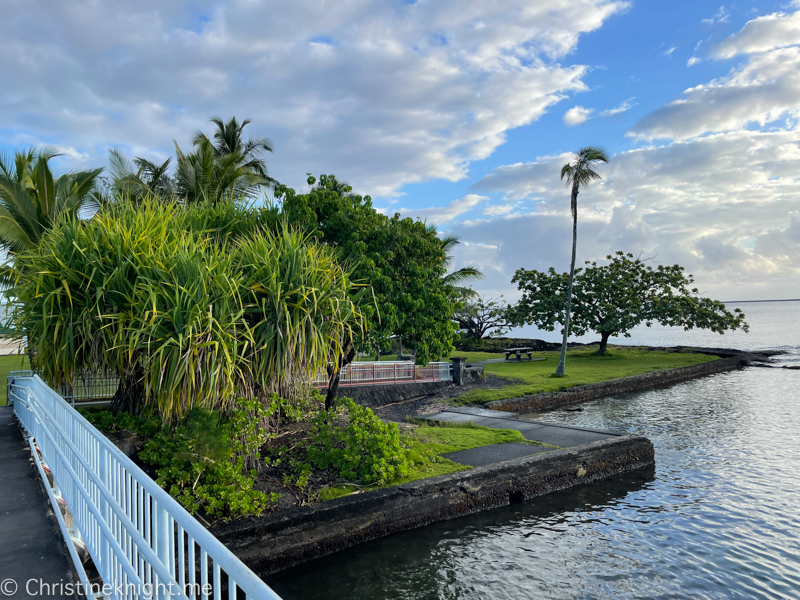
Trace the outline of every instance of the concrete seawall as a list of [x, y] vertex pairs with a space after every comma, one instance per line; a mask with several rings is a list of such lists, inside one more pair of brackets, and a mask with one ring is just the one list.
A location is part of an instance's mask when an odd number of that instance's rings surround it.
[[432, 523], [503, 506], [654, 464], [654, 450], [651, 441], [636, 435], [623, 435], [581, 446], [507, 461], [473, 469], [305, 506], [291, 511], [263, 515], [213, 527], [210, 531], [258, 574], [270, 574], [382, 536], [427, 525]]
[[549, 392], [489, 402], [484, 407], [495, 410], [514, 412], [519, 414], [536, 412], [594, 399], [609, 395], [643, 390], [663, 385], [681, 382], [700, 377], [734, 370], [749, 364], [749, 359], [743, 355], [729, 358], [724, 358], [696, 365], [641, 374], [624, 378], [580, 386], [556, 392]]

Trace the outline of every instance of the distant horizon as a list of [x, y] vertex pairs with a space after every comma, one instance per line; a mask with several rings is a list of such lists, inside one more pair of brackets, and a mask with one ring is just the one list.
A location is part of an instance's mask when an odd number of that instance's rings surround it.
[[723, 301], [723, 304], [753, 303], [776, 302], [796, 302], [800, 301], [800, 298], [793, 299], [779, 299], [757, 300], [747, 300], [727, 301]]

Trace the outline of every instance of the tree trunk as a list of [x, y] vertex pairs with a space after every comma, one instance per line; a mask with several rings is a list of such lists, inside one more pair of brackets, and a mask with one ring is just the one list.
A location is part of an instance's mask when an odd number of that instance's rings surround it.
[[567, 343], [569, 332], [571, 297], [573, 285], [576, 255], [577, 235], [577, 206], [578, 184], [576, 181], [573, 185], [571, 203], [573, 219], [572, 251], [565, 309], [565, 315], [562, 346], [558, 365], [554, 375], [563, 376], [565, 372], [565, 362], [567, 347]]
[[608, 340], [612, 333], [613, 332], [601, 332], [601, 340], [598, 352], [598, 355], [605, 355], [607, 350], [607, 344]]
[[138, 415], [142, 409], [145, 392], [143, 380], [144, 376], [143, 369], [136, 367], [133, 372], [122, 377], [111, 403], [111, 411], [115, 413], [122, 412], [127, 412], [133, 415]]
[[330, 410], [335, 405], [340, 379], [341, 369], [345, 366], [349, 365], [354, 359], [356, 354], [355, 347], [351, 344], [346, 354], [340, 357], [338, 361], [338, 368], [334, 374], [332, 366], [328, 366], [327, 370], [329, 377], [329, 382], [326, 395], [325, 404], [326, 411]]

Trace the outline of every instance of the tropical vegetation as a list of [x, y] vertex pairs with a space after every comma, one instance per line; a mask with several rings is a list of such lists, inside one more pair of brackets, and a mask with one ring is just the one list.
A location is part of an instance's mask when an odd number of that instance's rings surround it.
[[570, 209], [573, 220], [572, 235], [572, 250], [567, 290], [563, 307], [563, 320], [564, 326], [561, 352], [555, 375], [564, 376], [568, 337], [570, 330], [570, 315], [577, 246], [578, 195], [581, 189], [586, 187], [590, 182], [600, 179], [600, 175], [595, 171], [595, 167], [599, 162], [608, 163], [608, 157], [602, 148], [595, 146], [587, 146], [572, 155], [572, 160], [562, 166], [561, 179], [567, 186], [571, 186]]
[[522, 292], [522, 296], [514, 311], [514, 320], [518, 325], [525, 324], [534, 325], [545, 331], [553, 331], [557, 325], [566, 326], [566, 313], [560, 309], [572, 298], [572, 332], [580, 336], [592, 331], [600, 335], [599, 355], [606, 352], [608, 339], [613, 336], [630, 337], [630, 329], [642, 323], [649, 327], [655, 322], [668, 326], [678, 326], [688, 330], [696, 328], [707, 329], [721, 334], [726, 331], [740, 329], [748, 332], [748, 325], [741, 310], [728, 311], [723, 303], [700, 296], [697, 288], [690, 287], [694, 280], [680, 265], [658, 265], [654, 268], [633, 255], [619, 252], [607, 257], [608, 264], [602, 265], [587, 261], [586, 268], [574, 270], [574, 275], [558, 273], [552, 268], [545, 272], [519, 269], [512, 280]]
[[45, 233], [64, 217], [75, 217], [82, 211], [91, 212], [99, 208], [101, 200], [95, 188], [103, 168], [71, 172], [55, 177], [50, 167], [50, 161], [63, 154], [57, 150], [31, 148], [24, 151], [18, 151], [11, 157], [0, 155], [0, 247], [13, 255], [36, 248]]

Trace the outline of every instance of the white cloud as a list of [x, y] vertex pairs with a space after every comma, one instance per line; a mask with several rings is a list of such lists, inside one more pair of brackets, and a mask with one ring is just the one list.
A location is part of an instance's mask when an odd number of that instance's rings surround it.
[[636, 98], [629, 98], [622, 103], [618, 106], [614, 108], [605, 110], [600, 113], [600, 117], [607, 117], [622, 113], [627, 111], [636, 106], [637, 104], [632, 101]]
[[514, 0], [504, 3], [502, 11], [481, 0], [447, 0], [409, 4], [361, 0], [344, 1], [324, 6], [305, 0], [290, 3], [265, 1], [166, 3], [153, 0], [122, 0], [111, 5], [84, 0], [53, 4], [35, 0], [6, 3], [0, 26], [5, 58], [0, 64], [0, 127], [10, 137], [26, 133], [45, 143], [68, 143], [101, 165], [110, 144], [151, 157], [170, 155], [172, 137], [185, 147], [198, 127], [208, 130], [211, 115], [249, 117], [251, 132], [270, 136], [276, 145], [269, 166], [274, 177], [297, 186], [308, 172], [333, 172], [374, 196], [391, 196], [403, 184], [439, 178], [452, 181], [465, 177], [470, 162], [488, 157], [505, 139], [506, 131], [531, 123], [568, 94], [587, 89], [582, 80], [587, 67], [565, 62], [582, 33], [596, 30], [611, 15], [624, 9], [628, 3], [611, 0], [566, 0], [555, 5]]
[[[800, 148], [800, 131], [789, 130], [772, 132], [742, 131], [713, 135], [620, 153], [612, 157], [609, 165], [600, 167], [603, 180], [592, 184], [579, 195], [579, 260], [600, 258], [617, 249], [656, 256], [666, 264], [680, 263], [695, 275], [701, 287], [717, 297], [798, 297], [800, 293]], [[465, 239], [480, 239], [499, 246], [492, 260], [499, 271], [511, 275], [517, 267], [565, 269], [566, 243], [570, 237], [569, 196], [559, 179], [560, 166], [570, 158], [567, 154], [498, 168], [474, 186], [477, 191], [503, 194], [510, 199], [537, 198], [536, 212], [497, 223], [488, 220], [454, 225], [451, 229]], [[494, 293], [514, 293], [509, 283], [504, 289], [495, 281], [485, 289]], [[535, 243], [538, 251], [521, 257], [517, 248]]]
[[563, 118], [564, 123], [569, 126], [573, 126], [581, 124], [590, 118], [593, 112], [593, 109], [586, 108], [579, 105], [569, 109], [564, 115]]
[[518, 206], [517, 204], [506, 203], [508, 204], [503, 204], [487, 206], [481, 213], [485, 215], [491, 217], [506, 216], [513, 212]]
[[703, 61], [698, 57], [694, 55], [688, 59], [687, 64], [689, 67], [699, 63]]
[[670, 57], [677, 48], [676, 46], [672, 46], [667, 49], [668, 50], [663, 51], [660, 55]]
[[[726, 76], [686, 90], [682, 97], [645, 116], [629, 134], [644, 139], [685, 139], [711, 132], [742, 130], [755, 124], [762, 127], [768, 124], [779, 126], [782, 120], [800, 118], [800, 45], [786, 46], [793, 38], [781, 34], [800, 26], [800, 10], [790, 15], [780, 13], [748, 22], [739, 33], [732, 37], [717, 49], [720, 56], [733, 56], [741, 52], [753, 52], [741, 66], [735, 68]], [[794, 42], [800, 44], [800, 35]], [[766, 38], [773, 40], [767, 45]]]
[[729, 14], [723, 5], [719, 7], [719, 8], [713, 17], [705, 19], [702, 19], [702, 23], [708, 25], [712, 25], [718, 23], [725, 23], [729, 21]]
[[396, 211], [406, 216], [418, 218], [434, 225], [441, 225], [447, 223], [472, 210], [479, 204], [487, 199], [487, 197], [475, 194], [469, 194], [463, 198], [452, 201], [443, 207], [437, 207], [421, 209], [405, 209], [401, 208]]
[[800, 44], [800, 10], [791, 14], [781, 13], [775, 13], [757, 18], [750, 21], [737, 33], [729, 37], [718, 45], [714, 50], [714, 56], [718, 58], [731, 58], [738, 55], [765, 52], [775, 49]]

